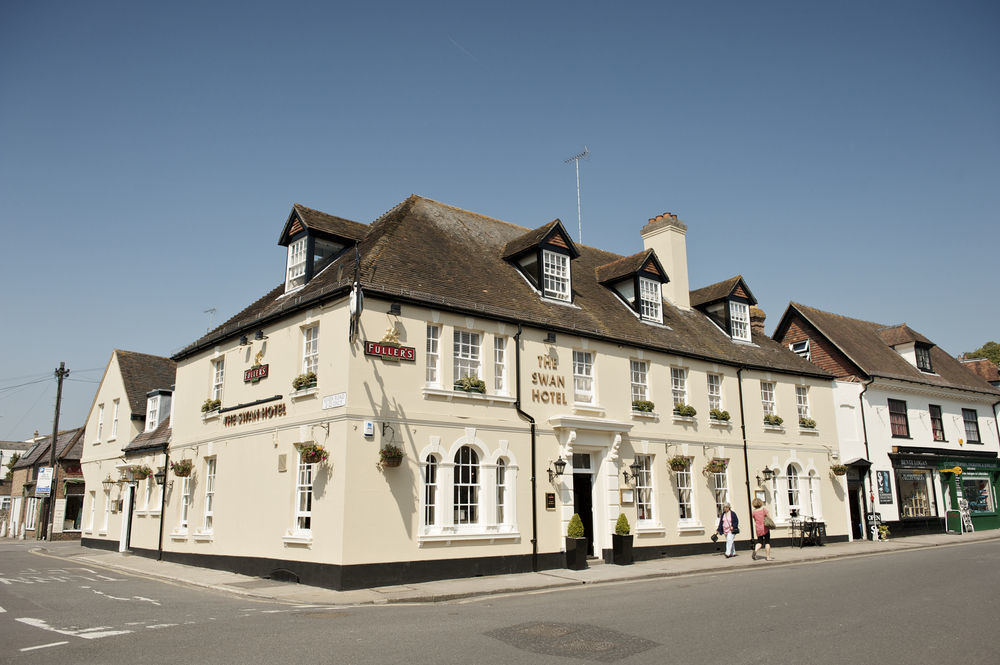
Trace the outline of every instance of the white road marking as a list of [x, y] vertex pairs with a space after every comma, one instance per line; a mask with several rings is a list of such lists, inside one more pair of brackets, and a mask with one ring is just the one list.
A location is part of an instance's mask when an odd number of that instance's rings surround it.
[[20, 651], [23, 652], [63, 645], [68, 644], [68, 641], [60, 641], [62, 642], [48, 643], [50, 644], [39, 645], [31, 647], [21, 648]]
[[0, 607], [0, 613], [4, 613], [7, 611], [4, 608]]
[[159, 624], [151, 625], [147, 626], [148, 629], [156, 629], [168, 627], [173, 627], [179, 625], [175, 623], [167, 623], [163, 624]]
[[47, 622], [41, 619], [27, 618], [17, 618], [16, 620], [27, 625], [65, 635], [79, 637], [86, 639], [96, 639], [109, 636], [127, 634], [134, 631], [128, 630], [109, 630], [110, 626], [103, 626], [94, 628], [79, 630], [68, 630], [55, 628], [47, 624]]

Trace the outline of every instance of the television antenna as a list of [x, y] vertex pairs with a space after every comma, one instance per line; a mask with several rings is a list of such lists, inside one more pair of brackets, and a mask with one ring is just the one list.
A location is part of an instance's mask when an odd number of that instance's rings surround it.
[[581, 205], [580, 188], [579, 165], [580, 160], [589, 158], [589, 149], [585, 144], [584, 151], [565, 160], [564, 163], [575, 162], [576, 174], [578, 213], [578, 242], [582, 243], [582, 218]]
[[210, 332], [213, 328], [214, 321], [214, 317], [216, 312], [217, 311], [215, 307], [212, 307], [202, 312], [208, 314], [209, 314], [210, 320], [209, 326], [207, 330]]

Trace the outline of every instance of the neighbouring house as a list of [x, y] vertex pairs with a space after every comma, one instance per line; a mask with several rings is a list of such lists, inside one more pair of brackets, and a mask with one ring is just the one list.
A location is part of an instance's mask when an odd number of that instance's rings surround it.
[[962, 508], [967, 504], [965, 528], [990, 529], [1000, 527], [996, 487], [1000, 473], [1000, 443], [995, 410], [1000, 391], [907, 324], [887, 326], [827, 312], [793, 302], [788, 306], [772, 337], [837, 378], [835, 391], [841, 452], [848, 466], [848, 498], [854, 537], [871, 537], [877, 522], [888, 526], [893, 535], [962, 530]]
[[994, 362], [988, 359], [982, 358], [971, 358], [961, 357], [959, 360], [964, 367], [991, 385], [996, 388], [1000, 388], [1000, 367]]
[[[38, 437], [30, 441], [30, 447], [13, 466], [11, 476], [11, 491], [12, 503], [8, 521], [7, 535], [24, 539], [40, 538], [47, 532], [50, 540], [70, 540], [79, 539], [84, 495], [84, 480], [80, 467], [83, 427], [59, 432], [56, 438], [55, 453], [55, 467], [51, 466], [52, 436]], [[46, 480], [41, 471], [52, 468], [53, 472], [48, 482], [51, 494], [53, 511], [47, 526], [40, 523], [44, 516], [43, 501], [48, 497], [40, 480]]]
[[[588, 554], [610, 560], [615, 522], [623, 512], [631, 523], [636, 559], [709, 552], [722, 504], [730, 502], [746, 522], [740, 539], [750, 539], [749, 502], [758, 495], [773, 505], [780, 540], [808, 517], [825, 526], [829, 539], [849, 538], [842, 477], [831, 475], [838, 441], [831, 375], [766, 336], [751, 288], [740, 276], [691, 292], [688, 285], [685, 224], [669, 212], [636, 226], [638, 251], [627, 257], [575, 243], [559, 219], [530, 229], [413, 195], [367, 226], [295, 204], [278, 234], [284, 257], [281, 282], [255, 302], [172, 357], [178, 363], [168, 431], [149, 431], [148, 445], [165, 446], [169, 459], [162, 513], [162, 545], [152, 530], [133, 530], [129, 550], [162, 559], [343, 589], [452, 577], [564, 567], [570, 517], [581, 515]], [[84, 545], [120, 534], [107, 512]], [[92, 505], [108, 505], [97, 498], [107, 469], [87, 475]]]
[[175, 363], [170, 358], [117, 349], [112, 352], [94, 398], [87, 420], [83, 441], [82, 470], [88, 487], [83, 530], [83, 544], [92, 547], [125, 551], [137, 532], [142, 543], [151, 538], [155, 541], [160, 529], [159, 519], [162, 494], [154, 475], [158, 470], [162, 474], [166, 467], [165, 439], [169, 434], [172, 389], [175, 379]]
[[20, 441], [0, 441], [0, 537], [4, 537], [7, 533], [12, 505], [11, 490], [12, 472], [10, 467], [17, 458], [25, 454], [33, 444], [28, 442]]

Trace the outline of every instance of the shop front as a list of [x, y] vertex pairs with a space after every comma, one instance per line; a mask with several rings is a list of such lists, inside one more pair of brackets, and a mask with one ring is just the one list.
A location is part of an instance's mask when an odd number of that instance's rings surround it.
[[967, 507], [972, 526], [976, 531], [1000, 528], [1000, 514], [997, 510], [996, 486], [1000, 476], [1000, 464], [996, 456], [989, 458], [956, 457], [945, 459], [939, 469], [943, 491], [952, 510], [961, 511]]

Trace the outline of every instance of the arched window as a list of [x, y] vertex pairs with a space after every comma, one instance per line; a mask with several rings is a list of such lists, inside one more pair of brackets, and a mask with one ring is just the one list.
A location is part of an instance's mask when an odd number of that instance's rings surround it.
[[798, 468], [793, 464], [789, 464], [786, 469], [787, 477], [787, 491], [789, 515], [794, 516], [793, 510], [800, 512], [800, 494], [799, 475]]
[[426, 526], [436, 525], [437, 521], [437, 475], [438, 461], [435, 455], [427, 455], [424, 477], [424, 522]]
[[507, 469], [505, 460], [501, 458], [497, 460], [496, 473], [496, 520], [497, 524], [505, 524], [505, 513], [507, 493], [506, 480], [506, 473]]
[[477, 454], [470, 446], [462, 446], [456, 454], [454, 461], [454, 481], [453, 485], [454, 499], [454, 525], [471, 524], [479, 524], [479, 459]]

